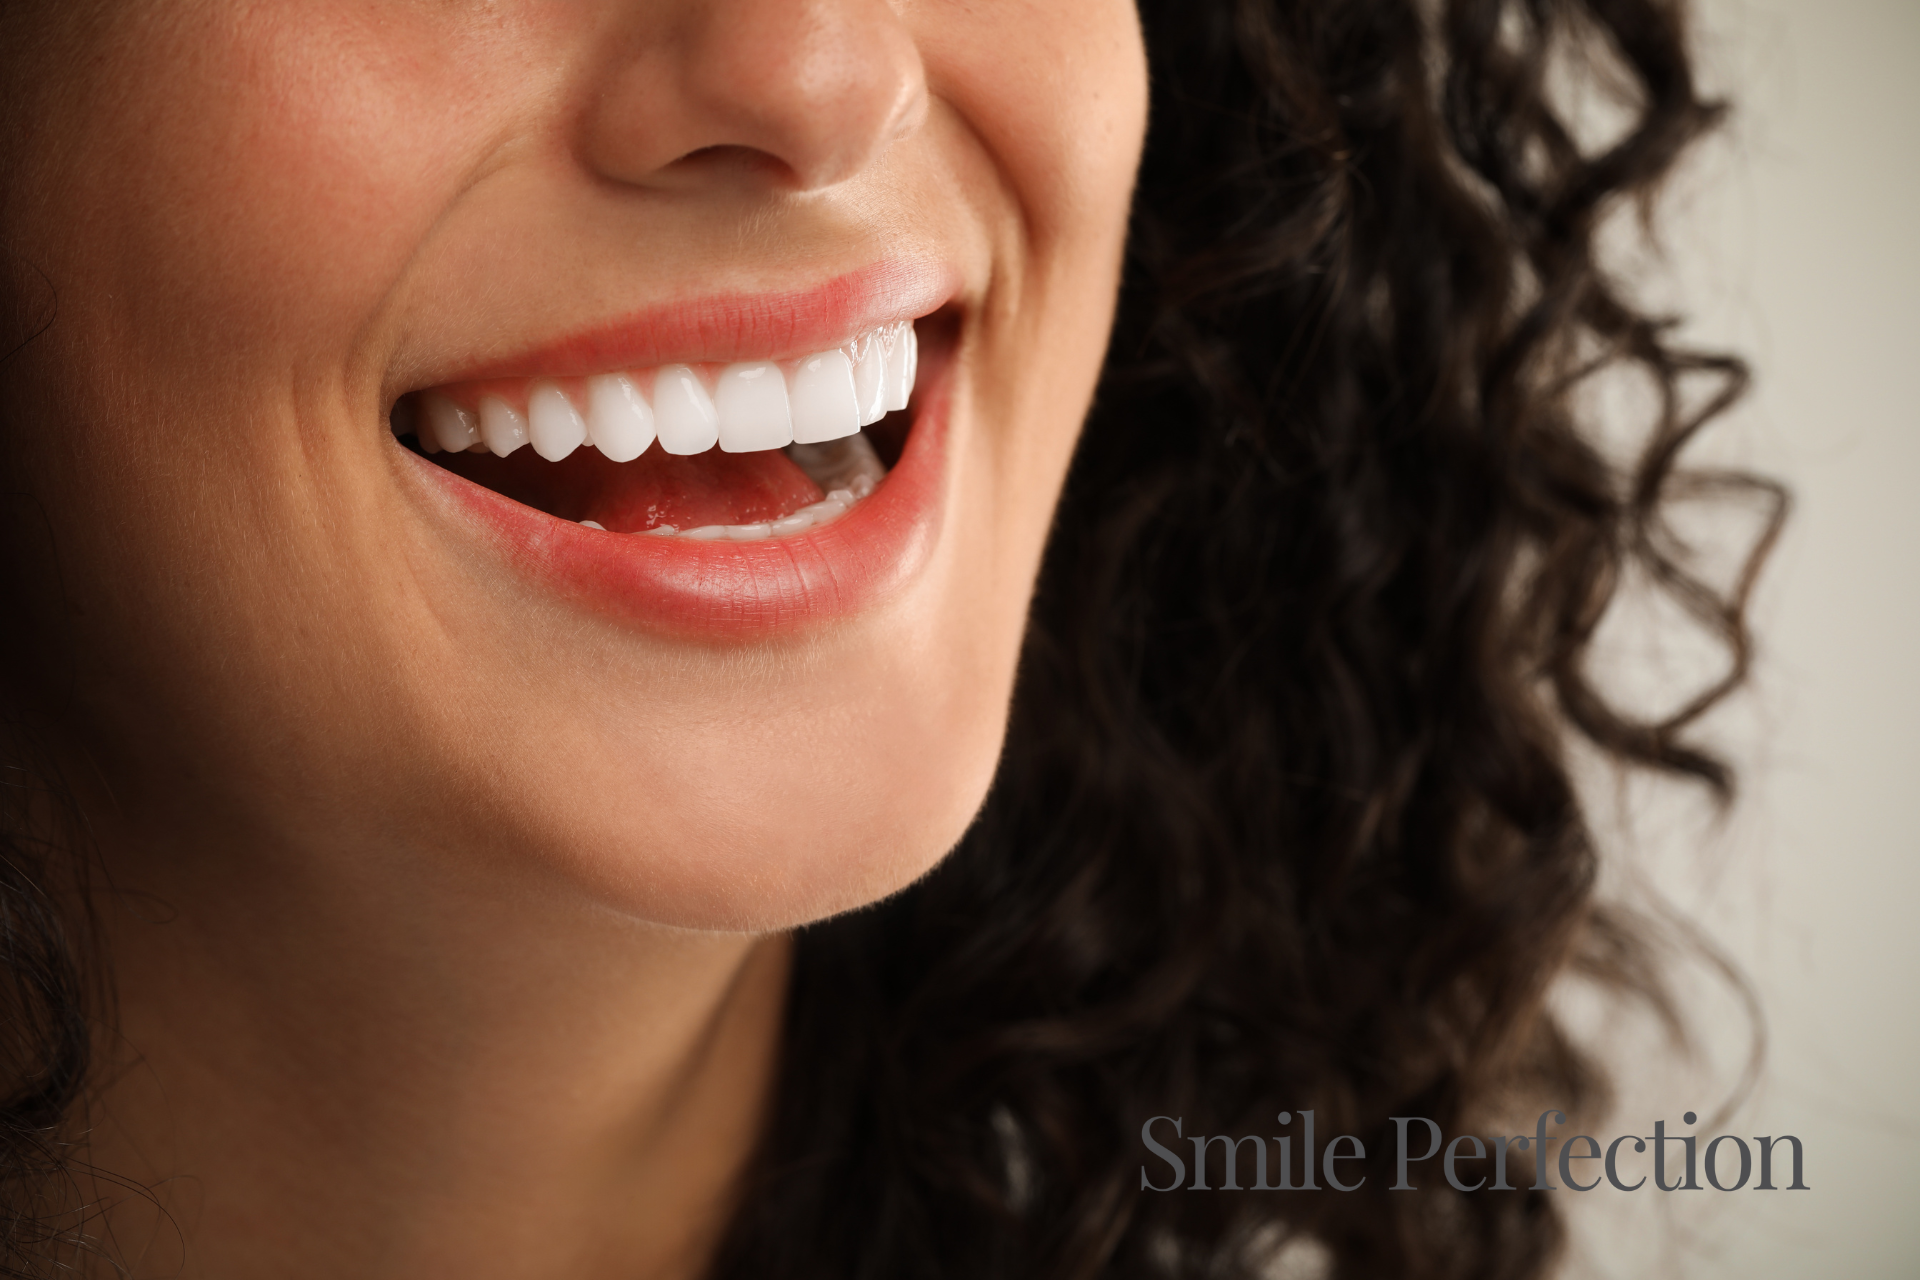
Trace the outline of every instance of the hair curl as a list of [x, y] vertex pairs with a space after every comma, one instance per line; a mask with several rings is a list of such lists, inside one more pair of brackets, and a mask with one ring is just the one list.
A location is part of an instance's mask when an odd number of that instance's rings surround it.
[[[1575, 734], [1615, 760], [1729, 789], [1728, 768], [1681, 733], [1746, 674], [1745, 596], [1785, 509], [1780, 489], [1750, 477], [1682, 472], [1676, 456], [1746, 381], [1738, 360], [1685, 350], [1611, 278], [1595, 239], [1610, 212], [1649, 195], [1722, 110], [1695, 92], [1681, 6], [1666, 0], [1142, 0], [1154, 93], [1121, 310], [1103, 387], [1069, 480], [1036, 599], [1004, 762], [979, 822], [939, 871], [893, 901], [802, 932], [776, 1116], [714, 1274], [862, 1278], [1255, 1276], [1286, 1238], [1317, 1240], [1335, 1277], [1531, 1278], [1552, 1267], [1564, 1230], [1547, 1196], [1533, 1191], [1391, 1195], [1381, 1175], [1352, 1195], [1160, 1194], [1140, 1189], [1142, 1120], [1181, 1116], [1188, 1134], [1267, 1134], [1280, 1110], [1316, 1109], [1321, 1134], [1358, 1134], [1371, 1153], [1392, 1150], [1391, 1115], [1420, 1115], [1469, 1133], [1521, 1098], [1573, 1109], [1602, 1100], [1605, 1080], [1545, 1013], [1547, 985], [1571, 967], [1659, 999], [1632, 929], [1594, 901], [1595, 859], [1566, 757]], [[1614, 707], [1585, 671], [1596, 628], [1627, 569], [1643, 569], [1727, 646], [1728, 674], [1670, 716], [1640, 719]], [[1692, 572], [1662, 508], [1685, 487], [1741, 488], [1766, 500], [1766, 530], [1730, 589]], [[1650, 379], [1660, 404], [1636, 459], [1610, 464], [1576, 411], [1575, 394], [1598, 372], [1625, 368]], [[1629, 117], [1617, 141], [1584, 148], [1556, 95], [1557, 77], [1583, 64], [1610, 74]]]

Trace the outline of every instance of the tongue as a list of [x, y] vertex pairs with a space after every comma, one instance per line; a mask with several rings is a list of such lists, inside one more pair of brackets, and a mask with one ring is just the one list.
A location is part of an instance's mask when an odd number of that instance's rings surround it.
[[716, 449], [693, 455], [675, 457], [655, 447], [632, 462], [614, 463], [585, 446], [558, 463], [546, 461], [526, 447], [503, 459], [488, 453], [437, 454], [432, 460], [465, 478], [512, 499], [569, 521], [592, 520], [613, 532], [641, 532], [664, 524], [683, 530], [705, 526], [750, 524], [777, 519], [822, 498], [822, 489], [779, 450], [732, 454]]

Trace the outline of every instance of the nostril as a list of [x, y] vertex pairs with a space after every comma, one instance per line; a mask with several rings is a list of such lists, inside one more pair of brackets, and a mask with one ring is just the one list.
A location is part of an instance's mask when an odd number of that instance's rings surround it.
[[685, 153], [665, 166], [667, 172], [691, 176], [696, 175], [709, 177], [734, 176], [762, 181], [789, 183], [796, 180], [791, 167], [777, 157], [757, 148], [743, 145], [722, 144], [702, 147]]
[[928, 107], [925, 69], [913, 37], [888, 0], [710, 0], [686, 7], [685, 21], [668, 40], [632, 32], [633, 54], [610, 63], [606, 78], [596, 84], [582, 127], [582, 156], [600, 175], [622, 183], [679, 185], [697, 179], [756, 180], [779, 189], [813, 192], [852, 179], [924, 120]]

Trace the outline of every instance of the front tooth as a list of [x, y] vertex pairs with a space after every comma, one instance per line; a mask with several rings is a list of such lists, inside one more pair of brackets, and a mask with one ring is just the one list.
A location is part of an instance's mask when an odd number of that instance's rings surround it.
[[880, 333], [876, 331], [866, 336], [859, 344], [857, 361], [853, 368], [858, 410], [858, 420], [861, 427], [876, 422], [885, 414], [886, 360]]
[[793, 442], [793, 421], [784, 377], [777, 366], [767, 361], [729, 365], [721, 373], [715, 398], [719, 445], [724, 452], [736, 453], [780, 449]]
[[714, 403], [694, 371], [686, 364], [665, 366], [658, 372], [654, 389], [653, 406], [660, 445], [666, 453], [678, 455], [696, 454], [711, 449], [718, 439], [717, 420]]
[[645, 451], [655, 438], [654, 415], [646, 400], [628, 377], [616, 374], [592, 377], [587, 382], [589, 400], [588, 419], [592, 443], [602, 455], [615, 462], [631, 461]]
[[886, 410], [891, 411], [905, 409], [910, 399], [917, 362], [917, 342], [911, 322], [904, 322], [888, 332], [886, 371]]
[[482, 399], [479, 410], [480, 432], [483, 441], [496, 456], [507, 456], [529, 441], [526, 418], [497, 396], [487, 396]]
[[557, 462], [567, 457], [586, 440], [586, 425], [580, 414], [562, 390], [553, 383], [542, 382], [532, 385], [529, 398], [529, 437], [535, 452], [548, 461]]
[[834, 350], [812, 355], [801, 361], [794, 373], [791, 386], [793, 441], [802, 444], [819, 443], [852, 435], [860, 430], [860, 415], [852, 365], [842, 351]]
[[443, 396], [429, 393], [422, 397], [421, 413], [426, 425], [422, 436], [430, 434], [438, 447], [451, 452], [461, 452], [480, 441], [480, 434], [474, 414]]

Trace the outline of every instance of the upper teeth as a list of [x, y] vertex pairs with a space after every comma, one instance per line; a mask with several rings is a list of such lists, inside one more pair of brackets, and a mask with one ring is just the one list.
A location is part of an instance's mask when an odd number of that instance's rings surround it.
[[695, 454], [718, 445], [725, 452], [746, 452], [823, 442], [849, 436], [893, 410], [905, 408], [914, 385], [918, 344], [911, 322], [901, 322], [861, 334], [845, 346], [784, 363], [753, 361], [700, 370], [685, 364], [591, 376], [573, 390], [545, 378], [527, 385], [524, 410], [499, 394], [485, 393], [472, 408], [439, 391], [422, 392], [413, 423], [396, 414], [395, 433], [413, 432], [426, 452], [486, 449], [503, 457], [528, 444], [547, 461], [561, 460], [586, 443], [611, 460], [623, 462], [639, 457], [655, 440], [669, 454]]

